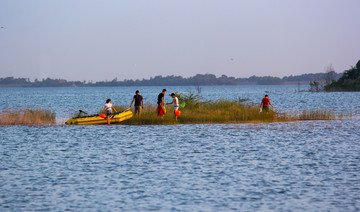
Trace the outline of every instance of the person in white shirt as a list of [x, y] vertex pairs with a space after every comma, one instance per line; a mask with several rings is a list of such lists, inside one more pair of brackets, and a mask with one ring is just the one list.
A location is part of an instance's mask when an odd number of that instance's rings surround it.
[[175, 93], [173, 93], [170, 95], [173, 99], [174, 100], [170, 103], [166, 103], [169, 104], [174, 104], [174, 116], [177, 122], [177, 119], [176, 112], [179, 108], [179, 102], [178, 97], [176, 97]]
[[108, 125], [110, 125], [110, 116], [112, 112], [112, 108], [115, 112], [117, 112], [116, 110], [111, 103], [111, 99], [107, 99], [104, 109], [104, 113], [106, 109], [107, 114], [106, 112], [106, 117]]

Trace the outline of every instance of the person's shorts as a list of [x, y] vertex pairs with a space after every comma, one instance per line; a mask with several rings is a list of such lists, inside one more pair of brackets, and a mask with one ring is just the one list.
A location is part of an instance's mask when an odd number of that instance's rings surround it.
[[158, 116], [160, 116], [165, 115], [166, 111], [165, 111], [163, 106], [159, 105], [158, 104], [157, 111]]
[[112, 110], [111, 112], [111, 110], [107, 110], [106, 116], [107, 118], [110, 114], [111, 115]]
[[177, 111], [179, 108], [179, 106], [174, 106], [174, 111]]
[[141, 112], [141, 108], [142, 110], [141, 106], [135, 106], [135, 114], [138, 113], [140, 114]]
[[269, 107], [267, 106], [263, 106], [262, 109], [264, 111], [268, 111], [269, 109]]

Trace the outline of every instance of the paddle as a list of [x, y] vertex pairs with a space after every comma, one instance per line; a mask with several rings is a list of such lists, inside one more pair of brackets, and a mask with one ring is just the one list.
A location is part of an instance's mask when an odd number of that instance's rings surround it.
[[115, 114], [119, 114], [123, 112], [127, 111], [131, 109], [131, 107], [128, 108], [124, 110], [119, 112], [113, 113], [111, 114], [117, 115]]

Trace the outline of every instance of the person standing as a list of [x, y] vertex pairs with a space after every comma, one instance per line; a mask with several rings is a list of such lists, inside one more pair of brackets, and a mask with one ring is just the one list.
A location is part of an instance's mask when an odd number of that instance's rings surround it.
[[135, 108], [135, 115], [138, 114], [138, 118], [140, 118], [141, 114], [141, 111], [144, 107], [143, 97], [140, 95], [138, 90], [136, 90], [135, 94], [132, 101], [130, 105], [130, 109], [131, 108], [133, 103], [135, 102], [134, 106]]
[[112, 112], [112, 108], [115, 112], [117, 112], [116, 110], [111, 103], [111, 99], [107, 99], [104, 109], [104, 112], [106, 109], [107, 114], [106, 112], [106, 117], [108, 125], [110, 125], [110, 116]]
[[270, 101], [270, 98], [269, 100], [268, 95], [265, 95], [265, 96], [262, 100], [261, 104], [262, 108], [263, 111], [267, 112], [269, 109], [269, 104], [273, 107], [274, 107]]
[[174, 116], [177, 122], [176, 110], [177, 112], [179, 108], [179, 102], [178, 97], [176, 97], [175, 93], [172, 93], [171, 96], [173, 99], [174, 100], [170, 103], [166, 103], [169, 104], [174, 104]]
[[162, 119], [166, 113], [166, 110], [164, 104], [164, 96], [166, 93], [166, 89], [163, 89], [161, 93], [158, 96], [157, 104], [158, 104], [157, 111], [158, 117], [159, 115]]

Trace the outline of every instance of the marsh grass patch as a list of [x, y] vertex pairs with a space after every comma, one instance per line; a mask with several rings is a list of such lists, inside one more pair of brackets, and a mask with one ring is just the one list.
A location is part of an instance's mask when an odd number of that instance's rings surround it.
[[55, 124], [56, 120], [55, 115], [55, 113], [49, 110], [35, 109], [21, 109], [17, 111], [6, 110], [8, 111], [6, 111], [0, 112], [0, 125], [4, 126], [5, 125], [40, 125]]

